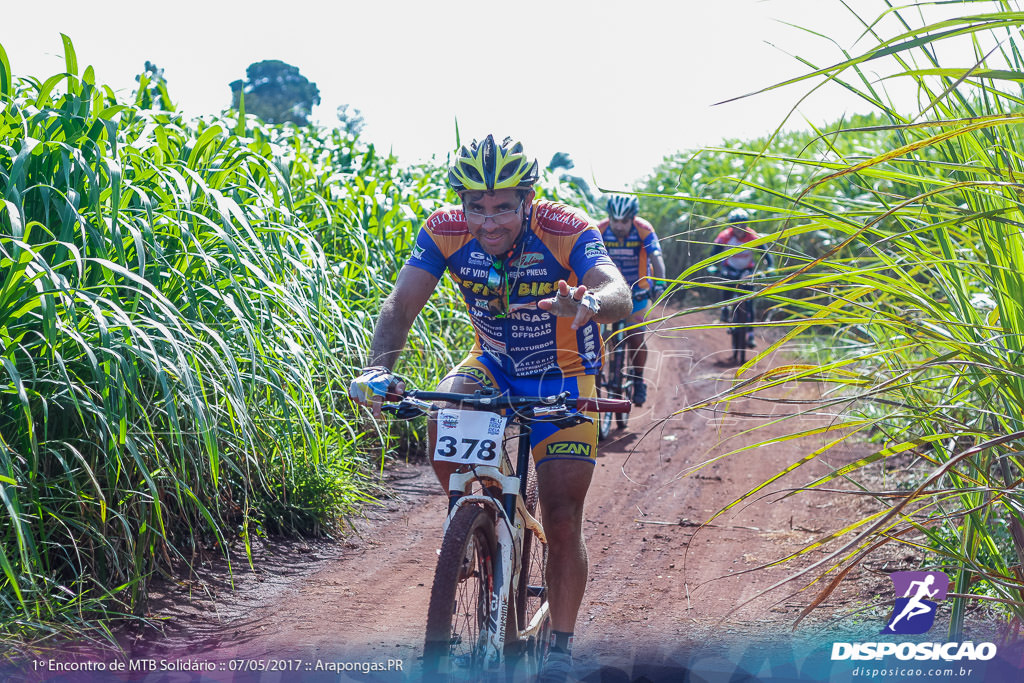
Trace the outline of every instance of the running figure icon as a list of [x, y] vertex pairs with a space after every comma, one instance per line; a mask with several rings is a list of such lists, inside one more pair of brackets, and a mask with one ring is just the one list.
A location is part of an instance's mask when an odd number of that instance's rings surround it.
[[[909, 597], [910, 598], [902, 612], [889, 623], [888, 628], [895, 631], [895, 625], [904, 617], [911, 619], [916, 616], [930, 612], [934, 608], [923, 603], [921, 599], [934, 597], [938, 593], [938, 589], [932, 590], [928, 590], [935, 580], [933, 575], [927, 575], [924, 580], [911, 582], [907, 592], [903, 597]], [[912, 597], [910, 594], [916, 587], [916, 592]]]
[[933, 625], [938, 601], [945, 599], [949, 583], [948, 577], [940, 572], [895, 572], [889, 576], [893, 581], [897, 597], [893, 610], [893, 617], [881, 633], [918, 634], [928, 631]]

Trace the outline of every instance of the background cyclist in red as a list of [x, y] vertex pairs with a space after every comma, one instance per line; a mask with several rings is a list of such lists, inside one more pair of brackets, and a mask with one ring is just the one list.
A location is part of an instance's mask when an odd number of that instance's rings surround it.
[[[419, 233], [415, 247], [379, 315], [370, 352], [370, 365], [353, 383], [350, 394], [379, 413], [382, 391], [396, 382], [390, 373], [412, 326], [445, 271], [457, 285], [467, 307], [476, 338], [474, 349], [439, 383], [438, 391], [470, 393], [484, 386], [531, 397], [568, 391], [573, 396], [594, 396], [601, 359], [600, 324], [625, 318], [631, 308], [629, 289], [609, 256], [597, 228], [584, 213], [564, 205], [535, 198], [533, 186], [538, 176], [538, 162], [527, 158], [521, 144], [506, 138], [500, 145], [490, 136], [461, 148], [449, 170], [449, 181], [462, 200], [461, 206], [443, 207], [430, 216]], [[552, 625], [552, 644], [539, 681], [564, 681], [571, 671], [571, 648], [576, 619], [587, 583], [588, 559], [582, 533], [584, 499], [593, 475], [597, 442], [597, 424], [587, 423], [564, 429], [539, 423], [530, 435], [537, 474], [541, 513], [549, 544], [547, 583]], [[435, 472], [445, 488], [454, 465], [435, 462]], [[429, 453], [433, 453], [437, 425], [428, 423]]]
[[[659, 242], [652, 225], [638, 215], [638, 199], [634, 196], [612, 195], [607, 202], [608, 217], [597, 224], [609, 255], [622, 273], [633, 294], [633, 307], [627, 322], [631, 325], [642, 323], [652, 300], [657, 299], [664, 290], [665, 267]], [[642, 328], [629, 332], [625, 340], [628, 350], [630, 373], [634, 377], [632, 402], [641, 407], [646, 401], [646, 385], [643, 378], [647, 357], [646, 335]], [[620, 338], [611, 343], [622, 343]]]
[[[726, 280], [738, 281], [750, 277], [762, 262], [769, 268], [774, 266], [773, 255], [762, 247], [754, 249], [746, 249], [733, 254], [716, 264], [720, 277]], [[761, 236], [749, 226], [750, 214], [741, 207], [731, 210], [727, 217], [728, 226], [717, 235], [712, 246], [711, 257], [736, 247], [741, 247]], [[722, 301], [735, 296], [735, 292], [725, 289], [721, 290]], [[748, 332], [747, 344], [751, 348], [755, 347], [753, 329]], [[721, 322], [728, 322], [728, 307], [723, 307], [721, 314]]]

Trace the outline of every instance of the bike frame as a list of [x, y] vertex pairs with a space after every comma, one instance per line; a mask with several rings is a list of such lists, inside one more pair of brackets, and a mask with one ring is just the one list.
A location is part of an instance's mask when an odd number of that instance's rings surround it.
[[[566, 427], [593, 420], [584, 411], [629, 412], [630, 404], [626, 401], [592, 398], [569, 397], [568, 392], [546, 397], [507, 396], [491, 390], [478, 390], [474, 395], [415, 391], [399, 395], [387, 395], [401, 400], [396, 404], [388, 404], [383, 407], [400, 418], [409, 418], [426, 414], [435, 407], [427, 401], [443, 401], [459, 407], [504, 414], [510, 409], [512, 413], [503, 433], [500, 464], [473, 464], [469, 471], [455, 472], [449, 476], [448, 488], [449, 502], [443, 537], [447, 537], [452, 522], [461, 508], [472, 505], [482, 508], [493, 516], [495, 539], [498, 550], [494, 559], [494, 585], [490, 587], [488, 624], [480, 626], [477, 644], [481, 647], [480, 657], [485, 671], [500, 670], [504, 662], [508, 618], [513, 586], [519, 587], [520, 575], [529, 559], [522, 558], [526, 531], [534, 532], [538, 542], [546, 545], [547, 541], [542, 525], [527, 509], [527, 493], [529, 466], [532, 458], [529, 437], [534, 423], [543, 421]], [[529, 624], [517, 629], [515, 642], [521, 642], [541, 632], [549, 616], [549, 609], [545, 594], [532, 595], [543, 598]], [[519, 439], [515, 470], [505, 445], [510, 437]], [[518, 437], [509, 435], [512, 427], [518, 427]], [[473, 493], [474, 482], [480, 484], [481, 492]], [[500, 494], [491, 493], [500, 488]]]

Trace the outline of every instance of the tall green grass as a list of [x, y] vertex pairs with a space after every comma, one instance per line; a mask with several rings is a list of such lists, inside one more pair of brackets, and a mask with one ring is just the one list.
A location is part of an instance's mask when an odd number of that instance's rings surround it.
[[[878, 506], [872, 514], [823, 536], [798, 556], [827, 545], [828, 553], [794, 575], [822, 582], [812, 608], [835, 589], [851, 569], [887, 545], [902, 544], [926, 552], [925, 566], [945, 571], [953, 577], [950, 636], [960, 636], [969, 606], [989, 605], [1019, 625], [1024, 615], [1024, 460], [1024, 246], [1021, 180], [1024, 176], [1022, 14], [1013, 3], [964, 3], [962, 16], [928, 22], [929, 2], [891, 9], [871, 20], [851, 15], [878, 44], [804, 78], [830, 78], [860, 95], [887, 123], [838, 131], [824, 142], [845, 140], [845, 150], [831, 156], [779, 154], [770, 146], [744, 153], [760, 169], [813, 171], [816, 176], [758, 208], [783, 225], [761, 242], [787, 255], [783, 267], [758, 295], [788, 313], [788, 335], [764, 354], [791, 340], [812, 338], [826, 352], [816, 360], [760, 372], [754, 359], [738, 371], [734, 388], [691, 409], [750, 396], [772, 402], [772, 390], [787, 382], [813, 382], [826, 389], [800, 412], [827, 409], [838, 416], [829, 429], [832, 442], [786, 469], [795, 474], [808, 462], [824, 462], [850, 432], [874, 433], [879, 446], [871, 455], [807, 482], [798, 496], [854, 480], [849, 496], [870, 495]], [[885, 58], [895, 67], [894, 77], [912, 80], [919, 95], [919, 108], [908, 110], [891, 103], [864, 69], [872, 61]], [[910, 482], [898, 487], [866, 488], [858, 480], [865, 467], [913, 457]], [[946, 41], [964, 37], [974, 51], [961, 64], [940, 63], [936, 57]], [[819, 254], [808, 254], [801, 241], [822, 230], [832, 236], [833, 245]], [[691, 285], [706, 261], [685, 269], [679, 282]], [[739, 450], [748, 458], [772, 443], [766, 441]], [[749, 174], [734, 177], [738, 187], [754, 187]], [[775, 479], [751, 490], [744, 498], [763, 493]], [[894, 23], [897, 30], [882, 36], [880, 26]]]
[[[82, 627], [125, 614], [144, 615], [149, 582], [157, 572], [180, 572], [205, 551], [225, 554], [233, 541], [271, 532], [320, 533], [341, 523], [374, 492], [372, 456], [385, 434], [357, 417], [346, 397], [347, 382], [362, 363], [379, 300], [386, 294], [422, 219], [448, 196], [440, 169], [429, 166], [407, 168], [339, 130], [268, 126], [243, 114], [187, 120], [176, 112], [151, 110], [118, 101], [89, 68], [80, 70], [71, 40], [64, 37], [66, 71], [44, 80], [16, 77], [0, 47], [0, 616], [0, 633], [30, 637], [54, 628]], [[451, 364], [453, 351], [466, 345], [447, 284], [412, 332], [410, 373], [423, 384]]]

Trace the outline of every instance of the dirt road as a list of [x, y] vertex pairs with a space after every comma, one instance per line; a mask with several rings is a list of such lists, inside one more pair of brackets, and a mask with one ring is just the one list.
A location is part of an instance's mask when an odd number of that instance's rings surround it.
[[[824, 442], [823, 437], [779, 444], [724, 458], [693, 472], [694, 466], [749, 443], [825, 422], [823, 417], [772, 425], [751, 435], [743, 432], [768, 418], [737, 418], [721, 413], [693, 413], [672, 417], [673, 412], [722, 389], [736, 371], [723, 363], [728, 339], [722, 330], [679, 331], [666, 326], [649, 338], [651, 357], [648, 365], [649, 403], [633, 415], [629, 426], [603, 445], [588, 502], [585, 530], [591, 561], [590, 581], [577, 628], [576, 652], [582, 671], [610, 663], [666, 656], [688, 643], [711, 642], [729, 633], [750, 637], [788, 631], [809, 594], [793, 597], [790, 586], [739, 607], [792, 570], [781, 568], [741, 572], [789, 555], [854, 513], [834, 494], [801, 495], [776, 504], [763, 497], [727, 513], [701, 530], [696, 526], [738, 496]], [[359, 522], [360, 533], [339, 546], [291, 544], [285, 550], [265, 551], [256, 573], [239, 569], [234, 592], [223, 586], [214, 599], [199, 599], [200, 611], [183, 604], [182, 595], [170, 595], [153, 609], [169, 619], [166, 638], [140, 637], [134, 654], [151, 656], [186, 653], [223, 659], [294, 659], [306, 662], [351, 659], [400, 660], [406, 672], [416, 667], [446, 501], [426, 464], [398, 464], [387, 475], [397, 496]], [[768, 490], [793, 486], [826, 472], [824, 463], [814, 462], [797, 478], [784, 480]], [[851, 446], [830, 459], [833, 465], [853, 460], [865, 447]], [[778, 414], [777, 403], [745, 405], [744, 410]], [[814, 389], [805, 385], [787, 390], [792, 396], [805, 396]], [[761, 367], [792, 361], [779, 356], [763, 360]]]

